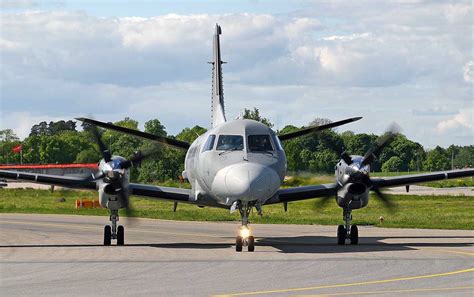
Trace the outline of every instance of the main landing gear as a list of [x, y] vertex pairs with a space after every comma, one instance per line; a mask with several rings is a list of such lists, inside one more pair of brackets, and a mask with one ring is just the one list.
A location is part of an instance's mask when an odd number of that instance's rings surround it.
[[248, 227], [248, 222], [249, 224], [248, 217], [250, 212], [253, 206], [247, 203], [245, 204], [238, 202], [238, 208], [242, 218], [242, 226], [240, 227], [239, 234], [236, 238], [236, 251], [242, 253], [243, 247], [247, 247], [248, 252], [254, 252], [255, 248], [255, 241], [254, 236], [251, 235], [251, 231]]
[[111, 241], [112, 239], [116, 240], [117, 245], [119, 246], [124, 245], [124, 227], [121, 225], [117, 226], [117, 223], [119, 220], [118, 210], [111, 210], [110, 221], [113, 223], [110, 225], [106, 225], [104, 228], [104, 244], [105, 246], [109, 246], [111, 245]]
[[340, 225], [338, 226], [337, 235], [337, 240], [339, 245], [344, 245], [347, 238], [348, 239], [349, 239], [351, 244], [356, 245], [354, 244], [358, 244], [358, 229], [357, 225], [351, 225], [352, 216], [351, 214], [352, 210], [349, 208], [345, 208], [343, 211], [343, 218], [345, 222], [345, 225]]

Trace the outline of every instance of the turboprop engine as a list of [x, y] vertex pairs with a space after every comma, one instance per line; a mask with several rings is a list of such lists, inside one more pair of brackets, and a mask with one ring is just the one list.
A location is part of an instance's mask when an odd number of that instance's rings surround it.
[[370, 166], [377, 156], [394, 138], [398, 133], [398, 126], [392, 125], [388, 131], [378, 139], [374, 147], [368, 150], [364, 156], [349, 155], [346, 151], [342, 153], [340, 162], [336, 165], [335, 172], [340, 189], [337, 194], [337, 202], [339, 206], [343, 208], [358, 209], [367, 206], [369, 199], [369, 194], [372, 190], [380, 200], [389, 208], [393, 208], [393, 203], [375, 186], [370, 177]]

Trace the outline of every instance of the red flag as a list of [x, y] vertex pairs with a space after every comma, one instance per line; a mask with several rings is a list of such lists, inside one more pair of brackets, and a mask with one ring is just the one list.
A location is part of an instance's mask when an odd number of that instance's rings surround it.
[[17, 146], [12, 148], [12, 152], [15, 153], [20, 153], [22, 150], [22, 145], [20, 144], [21, 145], [17, 145]]

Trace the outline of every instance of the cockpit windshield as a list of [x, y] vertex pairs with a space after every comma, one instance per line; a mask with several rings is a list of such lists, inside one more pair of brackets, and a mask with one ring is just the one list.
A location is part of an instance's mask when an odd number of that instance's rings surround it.
[[248, 147], [250, 151], [273, 151], [273, 148], [270, 140], [270, 136], [268, 135], [249, 135], [248, 138]]
[[243, 136], [237, 135], [220, 135], [217, 143], [216, 150], [225, 150], [223, 151], [232, 150], [243, 150], [244, 145], [243, 142]]

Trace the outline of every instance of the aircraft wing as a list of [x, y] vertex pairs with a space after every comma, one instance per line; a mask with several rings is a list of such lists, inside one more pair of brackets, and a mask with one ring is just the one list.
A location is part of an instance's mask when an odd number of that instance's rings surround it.
[[191, 190], [189, 189], [176, 188], [159, 186], [142, 184], [130, 183], [129, 188], [132, 195], [142, 196], [162, 199], [175, 201], [180, 202], [190, 202]]
[[[191, 198], [191, 190], [187, 189], [149, 185], [144, 184], [130, 183], [129, 188], [131, 195], [141, 196], [160, 199], [177, 202], [182, 202], [205, 206], [217, 207], [222, 208], [226, 208], [226, 206], [221, 205], [210, 199], [204, 199], [197, 201]], [[6, 170], [0, 170], [0, 177], [9, 180], [15, 180], [50, 185], [59, 186], [68, 188], [81, 189], [97, 190], [97, 186], [95, 181], [84, 181], [84, 177], [65, 176], [42, 174], [21, 172]]]
[[6, 170], [0, 170], [0, 178], [3, 178], [11, 180], [16, 180], [35, 183], [65, 187], [71, 188], [82, 189], [86, 189], [97, 190], [96, 182], [92, 181], [88, 181], [84, 182], [84, 178], [71, 176], [65, 176], [42, 174], [21, 172]]
[[338, 185], [334, 183], [335, 184], [326, 184], [306, 186], [286, 188], [282, 188], [278, 190], [274, 197], [265, 202], [265, 205], [279, 203], [289, 202], [302, 200], [322, 197], [333, 196], [337, 195]]
[[447, 179], [467, 177], [474, 176], [474, 169], [465, 169], [461, 170], [444, 171], [424, 174], [418, 174], [398, 176], [393, 177], [379, 178], [370, 178], [374, 186], [379, 188], [400, 186], [413, 184], [416, 183], [435, 181]]
[[291, 139], [320, 131], [336, 127], [362, 119], [362, 117], [353, 117], [355, 118], [351, 118], [331, 123], [323, 125], [315, 126], [311, 126], [306, 128], [300, 129], [296, 131], [278, 135], [278, 138], [282, 141], [290, 140]]
[[188, 149], [190, 146], [190, 144], [176, 139], [165, 137], [144, 132], [123, 127], [115, 125], [86, 118], [75, 118], [78, 120], [90, 124], [104, 128], [135, 136], [138, 137], [154, 141], [168, 145], [176, 148], [183, 149]]

